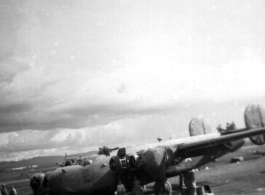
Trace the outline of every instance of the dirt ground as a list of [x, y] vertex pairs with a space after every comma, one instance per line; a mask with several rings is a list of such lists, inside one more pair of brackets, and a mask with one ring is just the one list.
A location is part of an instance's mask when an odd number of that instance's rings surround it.
[[[258, 150], [265, 152], [265, 146], [248, 146], [241, 149], [234, 153], [231, 153], [219, 159], [214, 163], [210, 163], [200, 171], [196, 172], [195, 174], [197, 185], [209, 185], [214, 193], [216, 195], [265, 195], [265, 156], [258, 155], [254, 155], [253, 152]], [[8, 191], [13, 184], [20, 195], [27, 195], [31, 194], [31, 190], [29, 186], [29, 180], [21, 176], [21, 172], [12, 172], [8, 173], [0, 173], [0, 186], [4, 183], [6, 184]], [[180, 195], [178, 183], [179, 183], [178, 177], [168, 179], [172, 183], [173, 191], [173, 195]], [[244, 157], [244, 161], [240, 163], [230, 163], [231, 158], [236, 156], [238, 157], [240, 156]], [[51, 169], [51, 167], [46, 168], [31, 170], [30, 174], [37, 172], [46, 171]], [[151, 190], [153, 183], [147, 186], [148, 191], [144, 194], [152, 194]]]
[[27, 174], [32, 175], [35, 173], [40, 172], [46, 172], [50, 170], [57, 168], [55, 167], [40, 167], [42, 168], [38, 168], [29, 170], [9, 172], [4, 172], [0, 173], [0, 186], [3, 186], [1, 185], [6, 184], [6, 189], [7, 187], [8, 191], [12, 188], [10, 187], [13, 186], [17, 189], [18, 195], [28, 195], [33, 194], [29, 185], [30, 181], [26, 176], [25, 173], [29, 173]]
[[[258, 195], [265, 195], [265, 156], [255, 155], [252, 153], [258, 150], [265, 152], [265, 146], [261, 146], [259, 147], [247, 147], [240, 150], [234, 153], [232, 153], [221, 158], [215, 164], [211, 163], [212, 169], [209, 165], [210, 169], [209, 170], [205, 170], [196, 174], [196, 177], [198, 184], [202, 184], [207, 183], [212, 187], [214, 194], [221, 195]], [[242, 156], [245, 160], [239, 164], [235, 163], [230, 163], [231, 158], [235, 156]]]

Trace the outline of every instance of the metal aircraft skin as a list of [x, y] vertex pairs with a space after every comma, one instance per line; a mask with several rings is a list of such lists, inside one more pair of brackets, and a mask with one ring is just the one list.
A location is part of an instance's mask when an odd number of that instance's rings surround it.
[[233, 152], [241, 147], [244, 143], [243, 138], [250, 137], [251, 141], [258, 145], [264, 144], [265, 136], [264, 120], [265, 116], [260, 105], [253, 104], [246, 107], [245, 114], [245, 118], [246, 128], [231, 131], [223, 134], [217, 133], [212, 133], [179, 139], [172, 140], [130, 148], [120, 148], [117, 153], [113, 152], [108, 156], [103, 154], [91, 157], [84, 166], [76, 165], [58, 168], [55, 170], [44, 173], [36, 173], [31, 178], [30, 184], [34, 194], [72, 195], [77, 194], [81, 195], [114, 194], [118, 180], [122, 181], [127, 189], [132, 189], [133, 185], [133, 180], [136, 175], [140, 181], [142, 185], [154, 182], [165, 182], [166, 178], [174, 177], [197, 168], [218, 158], [230, 152]]

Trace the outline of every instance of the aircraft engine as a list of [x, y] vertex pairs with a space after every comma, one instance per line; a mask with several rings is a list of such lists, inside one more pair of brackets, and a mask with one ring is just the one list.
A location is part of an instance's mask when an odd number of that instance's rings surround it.
[[119, 172], [117, 171], [121, 170], [121, 165], [119, 157], [115, 156], [111, 157], [111, 158], [109, 162], [109, 165], [110, 169], [114, 172]]
[[160, 180], [164, 178], [166, 168], [170, 166], [174, 163], [174, 154], [171, 148], [167, 147], [156, 147], [154, 148], [150, 148], [140, 155], [140, 158], [138, 164], [137, 162], [137, 166], [139, 169], [143, 169], [149, 175], [156, 180]]
[[117, 153], [117, 156], [112, 156], [109, 162], [109, 166], [112, 171], [116, 173], [118, 172], [122, 172], [124, 170], [132, 170], [136, 168], [136, 160], [138, 157], [138, 155], [127, 155], [126, 153], [126, 149], [124, 148], [120, 148]]
[[[245, 123], [247, 129], [250, 130], [252, 129], [265, 127], [264, 125], [265, 123], [265, 113], [263, 108], [258, 104], [251, 104], [246, 107], [244, 115]], [[258, 135], [250, 137], [249, 137], [252, 142], [253, 143], [257, 145], [263, 145], [265, 142], [265, 134], [261, 134], [263, 135]]]
[[145, 171], [154, 178], [158, 177], [158, 175], [164, 171], [163, 167], [171, 166], [174, 160], [174, 155], [172, 149], [171, 149], [167, 147], [157, 147], [153, 149], [149, 149], [143, 152], [136, 155], [127, 155], [125, 151], [125, 148], [120, 148], [117, 154], [117, 156], [114, 156], [110, 159], [109, 164], [110, 169], [114, 172], [117, 173], [125, 171], [130, 171], [140, 169], [146, 170]]
[[202, 116], [197, 116], [199, 117], [195, 117], [190, 121], [189, 126], [189, 132], [191, 137], [194, 136], [210, 133], [211, 131], [210, 132], [210, 127], [209, 127], [204, 123], [203, 118]]

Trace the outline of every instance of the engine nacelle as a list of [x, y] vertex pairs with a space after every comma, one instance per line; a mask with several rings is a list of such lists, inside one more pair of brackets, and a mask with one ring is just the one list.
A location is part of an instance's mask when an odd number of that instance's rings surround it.
[[[258, 104], [251, 104], [247, 106], [245, 110], [244, 116], [246, 128], [249, 130], [257, 128], [261, 128], [264, 127], [265, 121], [265, 113], [263, 108]], [[261, 134], [263, 135], [258, 135], [250, 137], [249, 137], [252, 142], [257, 145], [263, 145], [265, 142], [265, 134]]]
[[109, 162], [109, 166], [112, 171], [116, 173], [119, 172], [121, 172], [125, 170], [131, 170], [136, 169], [136, 160], [138, 157], [139, 156], [130, 155], [130, 156], [126, 154], [126, 152], [125, 148], [120, 148], [117, 153], [117, 156], [112, 156]]

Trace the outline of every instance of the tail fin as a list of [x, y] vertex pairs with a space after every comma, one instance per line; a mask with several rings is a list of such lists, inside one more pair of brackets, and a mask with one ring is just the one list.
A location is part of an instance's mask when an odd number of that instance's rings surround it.
[[210, 133], [211, 133], [211, 130], [209, 126], [205, 124], [203, 120], [203, 116], [197, 116], [199, 117], [195, 117], [190, 121], [189, 126], [189, 132], [191, 137], [194, 136]]
[[[247, 106], [245, 110], [244, 116], [246, 128], [249, 130], [259, 128], [265, 127], [264, 125], [265, 123], [265, 113], [263, 107], [262, 107], [258, 104], [251, 104]], [[262, 135], [258, 135], [250, 137], [249, 137], [252, 142], [253, 143], [257, 145], [263, 145], [265, 142], [265, 134], [260, 134]]]

